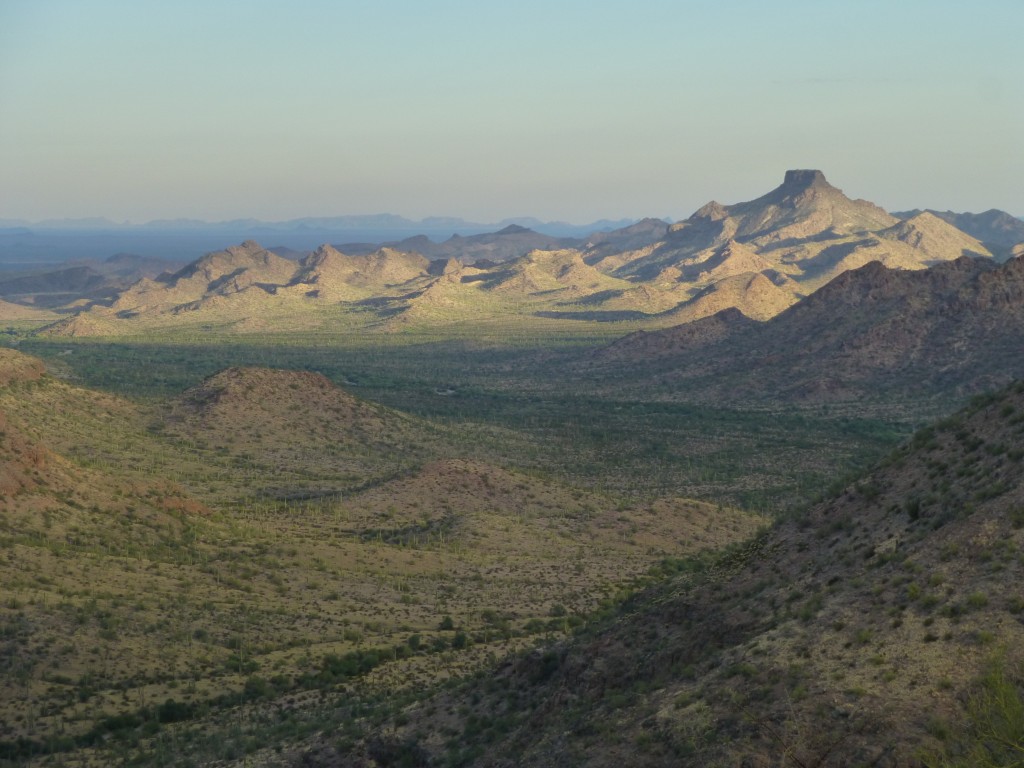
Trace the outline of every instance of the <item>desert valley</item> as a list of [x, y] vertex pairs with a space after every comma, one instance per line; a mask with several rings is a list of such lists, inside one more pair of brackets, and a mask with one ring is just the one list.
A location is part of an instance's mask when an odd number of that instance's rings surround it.
[[308, 251], [248, 238], [189, 261], [130, 254], [0, 271], [0, 724], [1, 766], [851, 766], [978, 766], [1019, 764], [1024, 736], [1024, 221], [1004, 212], [892, 211], [848, 197], [818, 170], [788, 170], [778, 187], [748, 202], [708, 203], [680, 222], [648, 218], [583, 234], [546, 234], [518, 224], [438, 241], [422, 235], [378, 242], [326, 242]]

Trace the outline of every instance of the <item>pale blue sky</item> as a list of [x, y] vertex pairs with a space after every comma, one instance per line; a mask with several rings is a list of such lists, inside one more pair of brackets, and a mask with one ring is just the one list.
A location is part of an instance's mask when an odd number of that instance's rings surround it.
[[268, 219], [386, 211], [413, 217], [451, 215], [486, 221], [522, 215], [582, 222], [602, 217], [686, 216], [710, 198], [729, 204], [759, 195], [780, 183], [786, 168], [820, 168], [843, 191], [893, 209], [916, 207], [979, 211], [996, 206], [1024, 216], [1024, 67], [1019, 50], [1024, 31], [1024, 0], [723, 0], [521, 1], [515, 4], [440, 0], [314, 1], [0, 0], [0, 219], [105, 216], [118, 220], [189, 217], [216, 220], [249, 216]]

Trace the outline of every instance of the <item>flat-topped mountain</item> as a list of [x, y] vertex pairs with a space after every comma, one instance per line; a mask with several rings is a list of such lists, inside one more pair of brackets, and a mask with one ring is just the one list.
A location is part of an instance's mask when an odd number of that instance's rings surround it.
[[672, 225], [663, 241], [628, 253], [610, 254], [595, 261], [620, 276], [638, 279], [684, 282], [715, 277], [710, 268], [721, 258], [722, 249], [741, 246], [748, 255], [751, 269], [760, 272], [770, 269], [791, 278], [794, 295], [806, 295], [846, 269], [858, 267], [872, 259], [905, 269], [921, 269], [936, 261], [952, 259], [968, 253], [981, 256], [992, 255], [981, 243], [961, 233], [944, 229], [938, 220], [920, 219], [903, 223], [873, 203], [848, 198], [817, 170], [793, 170], [786, 173], [782, 184], [767, 194], [751, 201], [725, 205], [712, 201], [685, 220]]
[[820, 170], [791, 170], [786, 172], [783, 183], [767, 194], [752, 201], [728, 206], [718, 206], [713, 202], [693, 215], [723, 221], [723, 230], [736, 229], [729, 234], [739, 240], [750, 241], [766, 238], [765, 244], [790, 239], [804, 239], [827, 232], [833, 235], [841, 235], [878, 230], [896, 223], [896, 219], [878, 206], [863, 200], [852, 200], [844, 195], [841, 190], [831, 185]]

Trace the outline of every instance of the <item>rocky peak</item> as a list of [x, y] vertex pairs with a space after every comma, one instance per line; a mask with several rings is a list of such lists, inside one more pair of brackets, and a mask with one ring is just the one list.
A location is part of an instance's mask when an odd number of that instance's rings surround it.
[[232, 246], [228, 248], [228, 252], [253, 253], [258, 253], [264, 250], [257, 242], [251, 239], [246, 240], [238, 246]]
[[725, 206], [718, 202], [713, 200], [703, 206], [692, 215], [690, 219], [706, 219], [714, 221], [720, 220], [725, 218], [729, 215], [729, 211]]
[[795, 191], [813, 187], [831, 187], [824, 175], [820, 170], [797, 169], [786, 171], [783, 184], [783, 188], [791, 188]]
[[529, 233], [533, 232], [530, 229], [516, 224], [511, 224], [495, 233], [499, 235], [507, 235]]
[[310, 265], [320, 264], [330, 260], [344, 259], [346, 255], [329, 244], [323, 244], [313, 251], [309, 256], [304, 259], [302, 263]]

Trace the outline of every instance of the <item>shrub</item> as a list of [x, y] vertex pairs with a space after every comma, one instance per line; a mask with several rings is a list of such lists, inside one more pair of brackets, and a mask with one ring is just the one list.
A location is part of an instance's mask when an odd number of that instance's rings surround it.
[[965, 709], [965, 725], [956, 737], [947, 734], [947, 742], [938, 753], [923, 755], [922, 761], [930, 768], [983, 768], [1018, 765], [1024, 750], [1024, 679], [1019, 668], [1011, 673], [1002, 655], [988, 662], [987, 668], [969, 696]]

